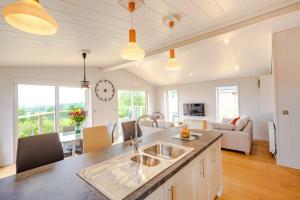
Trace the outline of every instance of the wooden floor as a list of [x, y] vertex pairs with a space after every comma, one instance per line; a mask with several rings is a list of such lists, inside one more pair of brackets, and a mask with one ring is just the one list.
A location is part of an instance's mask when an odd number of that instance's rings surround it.
[[[217, 200], [300, 200], [300, 170], [296, 170], [275, 165], [275, 160], [268, 151], [268, 143], [263, 141], [255, 141], [253, 145], [252, 151], [250, 156], [246, 156], [245, 154], [237, 152], [224, 150], [222, 151], [223, 177], [223, 193], [221, 198]], [[5, 168], [0, 168], [0, 178], [15, 174], [15, 165], [4, 167]]]
[[253, 145], [251, 155], [247, 156], [241, 153], [230, 151], [222, 151], [223, 189], [223, 193], [221, 198], [217, 200], [300, 200], [300, 170], [298, 170], [282, 167], [276, 165], [275, 161], [268, 151], [268, 143], [263, 141], [255, 141]]

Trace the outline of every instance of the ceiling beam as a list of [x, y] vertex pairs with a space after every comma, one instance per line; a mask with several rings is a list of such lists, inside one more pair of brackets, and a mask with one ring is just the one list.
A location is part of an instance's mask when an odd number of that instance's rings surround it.
[[[224, 27], [220, 28], [204, 33], [197, 35], [187, 39], [180, 40], [172, 44], [166, 45], [147, 52], [146, 53], [145, 57], [149, 57], [158, 54], [168, 51], [171, 47], [176, 48], [177, 48], [192, 44], [196, 42], [214, 37], [220, 35], [227, 33], [258, 23], [277, 17], [294, 12], [300, 10], [300, 2], [296, 2], [296, 3], [291, 4], [271, 11], [258, 15], [254, 17], [243, 20]], [[106, 66], [102, 68], [101, 67], [102, 71], [112, 71], [117, 70], [131, 66], [135, 65], [135, 64], [140, 61], [131, 61], [123, 60], [107, 66]]]

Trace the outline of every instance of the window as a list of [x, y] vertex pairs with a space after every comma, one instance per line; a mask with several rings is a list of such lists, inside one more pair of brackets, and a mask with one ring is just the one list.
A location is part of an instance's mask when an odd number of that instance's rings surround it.
[[173, 122], [177, 122], [179, 121], [178, 108], [178, 95], [177, 90], [167, 90], [166, 99], [166, 110], [167, 116], [166, 116], [168, 121]]
[[217, 99], [217, 120], [220, 121], [224, 118], [231, 118], [235, 117], [239, 115], [238, 91], [238, 86], [236, 85], [231, 85], [227, 86], [223, 86], [217, 87], [216, 91]]
[[48, 86], [26, 85], [18, 85], [18, 123], [19, 137], [24, 137], [41, 133], [46, 132], [54, 132], [55, 128], [55, 86]]
[[63, 132], [64, 127], [66, 127], [72, 125], [72, 123], [68, 115], [69, 112], [74, 109], [84, 109], [86, 108], [85, 95], [86, 95], [84, 90], [79, 88], [65, 87], [59, 87], [59, 128], [60, 132]]
[[131, 119], [135, 119], [147, 113], [147, 106], [148, 102], [147, 93], [146, 91], [142, 91], [124, 90], [118, 90], [118, 115], [119, 121], [125, 121]]
[[18, 137], [24, 137], [43, 133], [58, 132], [63, 132], [63, 127], [72, 125], [70, 119], [69, 121], [68, 113], [71, 109], [80, 108], [87, 109], [86, 101], [86, 97], [87, 93], [83, 90], [79, 88], [52, 86], [30, 85], [18, 84]]

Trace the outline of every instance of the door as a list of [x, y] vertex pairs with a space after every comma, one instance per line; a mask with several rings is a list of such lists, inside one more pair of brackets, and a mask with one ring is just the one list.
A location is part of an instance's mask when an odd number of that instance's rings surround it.
[[167, 181], [164, 186], [165, 195], [165, 199], [168, 200], [195, 200], [196, 198], [196, 178], [194, 174], [195, 174], [195, 167], [194, 162], [191, 162], [185, 167]]

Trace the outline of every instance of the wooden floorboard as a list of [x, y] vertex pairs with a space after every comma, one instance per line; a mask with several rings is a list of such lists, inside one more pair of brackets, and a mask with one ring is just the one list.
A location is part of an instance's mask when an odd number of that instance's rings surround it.
[[[222, 151], [222, 157], [223, 189], [223, 193], [221, 198], [216, 198], [219, 200], [300, 200], [300, 170], [298, 170], [277, 166], [274, 158], [268, 151], [268, 143], [264, 141], [254, 141], [252, 150], [250, 155], [248, 156], [242, 153], [225, 150]], [[15, 174], [15, 165], [5, 167], [0, 169], [0, 178], [1, 178]]]
[[264, 141], [254, 141], [252, 150], [249, 156], [237, 152], [224, 150], [222, 152], [223, 193], [221, 198], [217, 200], [300, 200], [300, 170], [298, 170], [277, 166], [274, 158], [268, 151], [268, 143]]

